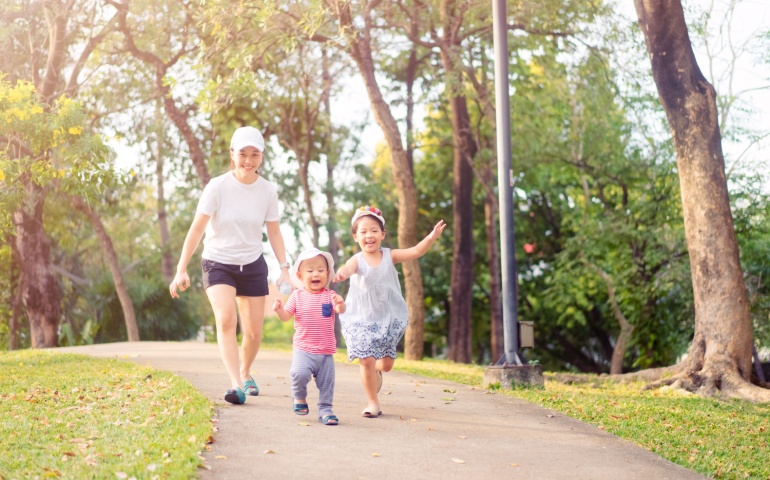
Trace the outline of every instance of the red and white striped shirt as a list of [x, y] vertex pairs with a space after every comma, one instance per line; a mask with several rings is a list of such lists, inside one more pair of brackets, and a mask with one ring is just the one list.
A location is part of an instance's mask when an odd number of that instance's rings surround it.
[[[334, 329], [335, 315], [332, 302], [333, 290], [325, 289], [317, 293], [311, 293], [301, 288], [292, 292], [283, 309], [294, 316], [295, 333], [293, 339], [294, 348], [308, 353], [328, 355], [336, 353], [336, 341]], [[327, 304], [327, 312], [331, 312], [329, 317], [323, 316], [324, 304]]]

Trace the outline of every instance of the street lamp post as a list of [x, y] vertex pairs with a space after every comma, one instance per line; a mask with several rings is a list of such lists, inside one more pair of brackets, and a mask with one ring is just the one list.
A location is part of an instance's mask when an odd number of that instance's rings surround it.
[[496, 122], [500, 219], [502, 291], [504, 334], [504, 354], [495, 365], [487, 367], [484, 373], [484, 385], [496, 384], [504, 388], [512, 388], [517, 385], [532, 386], [544, 386], [541, 365], [527, 365], [520, 352], [519, 326], [517, 308], [517, 275], [515, 250], [513, 196], [514, 177], [511, 162], [511, 139], [509, 93], [506, 0], [493, 0], [493, 30], [495, 61]]

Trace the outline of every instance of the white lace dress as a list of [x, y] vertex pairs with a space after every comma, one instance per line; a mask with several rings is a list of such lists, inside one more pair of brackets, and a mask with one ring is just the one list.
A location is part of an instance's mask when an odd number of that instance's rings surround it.
[[393, 263], [389, 249], [381, 248], [382, 258], [379, 266], [372, 267], [366, 263], [362, 253], [356, 254], [359, 269], [350, 278], [350, 287], [346, 300], [346, 312], [340, 315], [342, 334], [346, 342], [349, 362], [356, 358], [373, 357], [377, 359], [388, 357], [396, 358], [396, 348], [406, 329], [408, 321], [408, 310], [402, 294], [397, 271]]

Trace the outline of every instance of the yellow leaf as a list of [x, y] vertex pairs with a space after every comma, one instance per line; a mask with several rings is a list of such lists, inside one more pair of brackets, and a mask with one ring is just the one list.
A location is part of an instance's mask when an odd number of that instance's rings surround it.
[[264, 451], [265, 454], [275, 454], [275, 452], [271, 449], [269, 449]]
[[379, 457], [381, 456], [380, 453], [372, 453], [372, 457]]
[[452, 458], [452, 461], [455, 463], [460, 464], [464, 464], [465, 462], [464, 460], [456, 458]]
[[511, 466], [519, 466], [519, 464], [513, 463], [508, 464]]
[[68, 129], [68, 133], [74, 135], [80, 135], [82, 131], [82, 128], [80, 127], [71, 127]]
[[226, 459], [227, 457], [222, 455], [219, 455], [215, 456], [215, 459]]
[[192, 435], [188, 438], [188, 442], [191, 443], [195, 443], [196, 441], [196, 436], [194, 435]]
[[299, 422], [299, 424], [297, 425], [304, 426], [310, 426], [310, 423], [308, 422]]
[[3, 171], [1, 169], [0, 172], [0, 181], [3, 181], [5, 179], [5, 175]]

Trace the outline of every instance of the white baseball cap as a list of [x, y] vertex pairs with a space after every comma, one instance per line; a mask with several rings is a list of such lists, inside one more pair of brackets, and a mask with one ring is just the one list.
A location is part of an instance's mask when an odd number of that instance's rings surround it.
[[265, 148], [264, 138], [259, 130], [250, 126], [245, 126], [237, 129], [232, 135], [230, 148], [237, 152], [246, 147], [251, 146], [257, 148], [260, 152], [264, 152]]
[[334, 267], [334, 261], [332, 256], [330, 253], [321, 251], [315, 248], [311, 248], [311, 249], [304, 251], [298, 256], [290, 270], [290, 279], [295, 288], [300, 289], [304, 287], [303, 282], [297, 277], [297, 272], [303, 260], [307, 260], [318, 256], [322, 256], [326, 259], [329, 272], [326, 287], [328, 287], [335, 274]]

